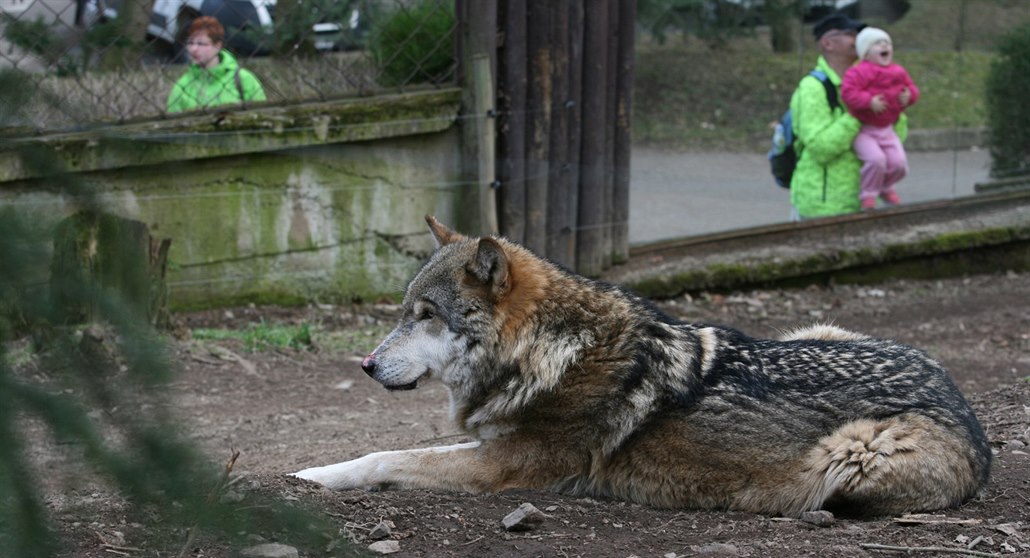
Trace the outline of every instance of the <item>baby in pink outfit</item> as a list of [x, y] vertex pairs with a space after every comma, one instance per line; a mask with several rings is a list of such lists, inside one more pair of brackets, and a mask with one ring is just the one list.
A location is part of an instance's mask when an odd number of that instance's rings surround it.
[[894, 63], [891, 38], [883, 29], [867, 27], [856, 35], [855, 43], [860, 62], [846, 71], [842, 79], [841, 96], [850, 113], [863, 123], [854, 141], [854, 151], [863, 164], [861, 171], [861, 206], [863, 210], [875, 208], [877, 197], [894, 206], [901, 202], [894, 186], [907, 174], [908, 166], [905, 151], [893, 127], [903, 110], [917, 101], [920, 92], [904, 68]]

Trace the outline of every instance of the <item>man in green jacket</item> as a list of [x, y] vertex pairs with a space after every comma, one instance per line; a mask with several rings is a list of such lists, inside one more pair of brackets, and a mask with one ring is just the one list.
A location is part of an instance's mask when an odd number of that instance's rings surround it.
[[[838, 12], [825, 17], [815, 24], [814, 32], [820, 54], [815, 69], [823, 73], [834, 86], [838, 100], [837, 107], [831, 109], [824, 85], [815, 77], [808, 75], [802, 79], [792, 97], [790, 105], [798, 155], [798, 160], [791, 182], [791, 201], [796, 218], [805, 219], [851, 213], [860, 211], [860, 162], [852, 148], [853, 141], [862, 124], [846, 111], [839, 98], [841, 77], [857, 59], [855, 48], [855, 35], [865, 25]], [[907, 120], [903, 114], [894, 127], [902, 141], [907, 137]]]
[[266, 96], [258, 79], [253, 73], [240, 67], [234, 56], [223, 48], [224, 28], [214, 17], [202, 16], [193, 21], [188, 31], [187, 50], [192, 62], [184, 75], [174, 85], [167, 99], [167, 112], [172, 113], [199, 108], [266, 100]]

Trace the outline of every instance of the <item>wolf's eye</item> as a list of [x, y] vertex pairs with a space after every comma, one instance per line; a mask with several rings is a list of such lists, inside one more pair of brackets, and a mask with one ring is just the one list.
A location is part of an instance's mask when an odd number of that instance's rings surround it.
[[432, 307], [428, 305], [423, 305], [418, 309], [417, 316], [417, 320], [428, 320], [434, 318], [434, 312]]

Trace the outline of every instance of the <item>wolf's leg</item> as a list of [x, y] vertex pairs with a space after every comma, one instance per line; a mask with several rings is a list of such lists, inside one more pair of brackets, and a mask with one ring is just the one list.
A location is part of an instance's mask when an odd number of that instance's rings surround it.
[[807, 471], [813, 495], [821, 496], [823, 501], [809, 504], [840, 506], [862, 513], [888, 514], [937, 509], [957, 505], [975, 493], [978, 483], [971, 461], [972, 452], [968, 442], [952, 431], [925, 416], [906, 414], [879, 421], [863, 419], [848, 423], [821, 440], [809, 455]]
[[377, 452], [349, 461], [321, 467], [315, 467], [296, 472], [293, 476], [313, 481], [334, 489], [397, 486], [407, 488], [417, 488], [455, 490], [478, 492], [489, 489], [491, 482], [491, 471], [483, 467], [477, 453], [479, 441], [448, 446], [419, 449]]

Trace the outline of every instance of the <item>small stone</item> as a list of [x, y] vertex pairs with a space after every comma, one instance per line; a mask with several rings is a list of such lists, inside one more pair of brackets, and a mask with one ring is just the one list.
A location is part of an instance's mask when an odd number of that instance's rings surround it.
[[245, 500], [245, 495], [239, 492], [232, 490], [226, 490], [219, 498], [219, 502], [225, 504], [230, 504], [239, 503]]
[[834, 516], [831, 512], [823, 510], [816, 511], [810, 511], [802, 513], [800, 520], [810, 524], [822, 527], [827, 527], [834, 524], [835, 520]]
[[368, 549], [378, 554], [392, 554], [400, 551], [400, 545], [399, 541], [393, 540], [383, 540], [372, 543], [368, 547]]
[[699, 556], [738, 556], [740, 553], [738, 549], [734, 545], [722, 543], [712, 543], [693, 548]]
[[1020, 529], [1019, 524], [1005, 523], [1007, 524], [1001, 524], [994, 526], [994, 529], [998, 531], [1003, 533], [1008, 536], [1015, 536], [1019, 533]]
[[387, 539], [392, 533], [392, 529], [396, 526], [390, 521], [381, 521], [369, 532], [369, 537], [374, 540]]
[[527, 531], [544, 521], [547, 516], [533, 505], [529, 503], [523, 503], [515, 510], [502, 519], [502, 524], [507, 531]]
[[299, 558], [299, 553], [297, 549], [291, 546], [277, 543], [268, 543], [247, 548], [241, 551], [241, 555], [250, 558]]

